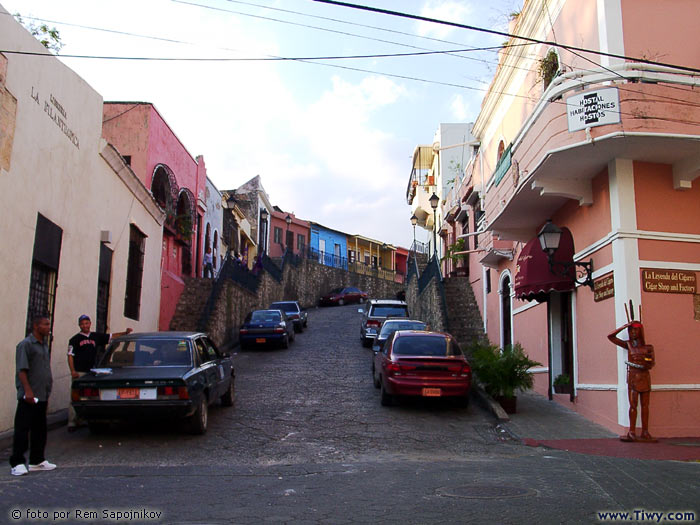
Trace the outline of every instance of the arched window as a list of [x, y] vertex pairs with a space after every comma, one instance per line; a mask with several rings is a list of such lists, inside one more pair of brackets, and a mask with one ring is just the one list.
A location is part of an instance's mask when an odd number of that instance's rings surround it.
[[173, 173], [165, 164], [159, 164], [154, 171], [151, 183], [151, 192], [157, 203], [170, 215], [166, 218], [169, 220], [174, 220], [174, 205], [178, 192], [178, 187]]
[[211, 246], [211, 225], [207, 222], [205, 229], [204, 254]]

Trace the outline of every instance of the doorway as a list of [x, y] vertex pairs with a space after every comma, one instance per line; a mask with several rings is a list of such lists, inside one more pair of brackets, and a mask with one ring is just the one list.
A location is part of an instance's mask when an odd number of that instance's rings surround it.
[[499, 288], [501, 320], [501, 347], [504, 348], [509, 345], [513, 345], [512, 330], [512, 308], [511, 283], [510, 274], [506, 272], [501, 278], [501, 283]]
[[574, 361], [572, 292], [552, 292], [549, 297], [548, 304], [548, 317], [550, 342], [549, 355], [550, 385], [550, 398], [552, 397], [553, 383], [558, 376], [565, 375], [569, 377], [569, 387], [567, 388], [571, 401], [575, 399], [574, 377]]

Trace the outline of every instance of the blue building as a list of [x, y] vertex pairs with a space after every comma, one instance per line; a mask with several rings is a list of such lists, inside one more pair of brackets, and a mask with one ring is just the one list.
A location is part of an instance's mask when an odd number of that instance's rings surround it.
[[331, 229], [317, 223], [310, 222], [310, 249], [318, 258], [319, 263], [329, 266], [347, 269], [347, 236], [345, 233]]

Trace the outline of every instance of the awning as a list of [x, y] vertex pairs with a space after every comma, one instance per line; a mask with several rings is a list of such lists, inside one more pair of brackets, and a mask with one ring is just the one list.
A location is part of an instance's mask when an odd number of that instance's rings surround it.
[[[548, 294], [553, 291], [564, 292], [573, 290], [575, 286], [575, 271], [573, 264], [564, 275], [559, 275], [563, 269], [562, 265], [555, 264], [554, 268], [557, 274], [553, 274], [550, 270], [547, 255], [541, 248], [539, 240], [536, 236], [528, 242], [521, 252], [517, 260], [516, 273], [514, 281], [516, 298], [523, 300], [543, 302], [547, 300]], [[563, 227], [559, 247], [554, 256], [554, 261], [572, 263], [574, 254], [574, 246], [572, 234], [568, 228]]]

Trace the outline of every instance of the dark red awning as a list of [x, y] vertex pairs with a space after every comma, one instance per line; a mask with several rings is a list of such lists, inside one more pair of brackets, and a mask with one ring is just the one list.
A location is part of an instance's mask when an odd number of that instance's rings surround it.
[[[516, 298], [524, 300], [536, 300], [541, 303], [546, 300], [549, 293], [553, 291], [565, 292], [575, 289], [575, 270], [573, 266], [562, 276], [564, 266], [558, 264], [554, 265], [555, 275], [550, 271], [547, 254], [542, 250], [538, 237], [528, 242], [521, 252], [517, 260], [516, 273], [514, 281]], [[555, 261], [570, 263], [573, 259], [574, 251], [573, 238], [569, 228], [563, 227], [559, 247], [554, 256]]]

